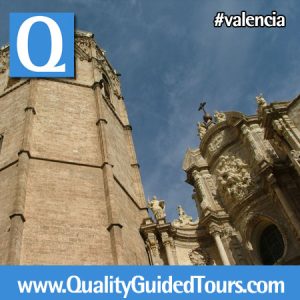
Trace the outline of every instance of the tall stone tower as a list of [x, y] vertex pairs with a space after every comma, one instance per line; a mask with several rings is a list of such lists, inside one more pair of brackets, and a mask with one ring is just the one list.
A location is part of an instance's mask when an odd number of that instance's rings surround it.
[[138, 230], [143, 219], [147, 217], [147, 211], [129, 123], [120, 87], [118, 75], [107, 60], [103, 50], [97, 46], [91, 33], [77, 32], [75, 41], [76, 79], [9, 79], [9, 46], [1, 47], [0, 58], [0, 184], [0, 264], [149, 264], [143, 241]]

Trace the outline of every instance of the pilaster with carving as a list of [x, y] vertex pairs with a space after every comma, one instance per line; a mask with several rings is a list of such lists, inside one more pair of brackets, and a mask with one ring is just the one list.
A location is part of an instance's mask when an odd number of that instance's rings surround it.
[[[260, 117], [262, 121], [262, 126], [265, 131], [265, 138], [270, 141], [280, 158], [284, 160], [288, 156], [290, 160], [296, 171], [300, 174], [299, 167], [299, 161], [297, 158], [297, 154], [300, 149], [300, 131], [297, 127], [294, 122], [290, 117], [290, 108], [297, 104], [299, 101], [299, 96], [291, 102], [276, 102], [264, 107], [260, 114]], [[297, 119], [297, 114], [295, 116]]]
[[197, 195], [197, 199], [201, 200], [200, 201], [200, 207], [203, 214], [205, 214], [209, 212], [209, 211], [213, 211], [220, 210], [221, 208], [216, 198], [217, 194], [216, 193], [216, 188], [212, 179], [211, 176], [207, 170], [203, 170], [199, 171], [198, 170], [194, 170], [193, 172], [192, 170], [192, 176], [194, 181], [194, 185]]
[[168, 232], [164, 231], [162, 232], [161, 233], [161, 238], [163, 245], [164, 245], [167, 258], [169, 266], [170, 265], [175, 265], [175, 260], [174, 253], [175, 247], [173, 239], [169, 234]]
[[283, 189], [279, 186], [276, 178], [274, 174], [268, 170], [267, 169], [266, 174], [265, 173], [270, 192], [273, 193], [273, 200], [278, 202], [283, 212], [287, 219], [288, 223], [290, 223], [291, 228], [298, 240], [300, 240], [300, 222], [296, 212], [293, 206], [291, 206], [290, 200], [288, 196]]
[[292, 149], [296, 150], [300, 150], [300, 133], [293, 123], [289, 118], [288, 115], [283, 115], [282, 117], [277, 119], [273, 120], [272, 125], [274, 129], [279, 136], [281, 136], [288, 142]]
[[147, 232], [147, 237], [145, 241], [147, 250], [151, 259], [152, 265], [159, 264], [159, 244], [155, 234], [156, 233], [150, 232], [148, 234]]
[[241, 130], [243, 137], [244, 142], [249, 149], [250, 149], [252, 156], [254, 159], [256, 163], [258, 163], [262, 161], [265, 157], [264, 152], [263, 154], [263, 149], [260, 148], [258, 144], [252, 133], [250, 127], [245, 124], [244, 123], [241, 127]]

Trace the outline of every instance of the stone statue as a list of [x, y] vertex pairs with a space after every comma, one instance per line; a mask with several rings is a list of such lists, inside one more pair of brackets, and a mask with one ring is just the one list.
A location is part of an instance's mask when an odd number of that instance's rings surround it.
[[261, 94], [257, 96], [256, 97], [256, 101], [259, 108], [261, 108], [267, 106], [267, 103], [262, 94]]
[[202, 140], [204, 136], [207, 130], [207, 129], [204, 123], [202, 122], [203, 123], [198, 122], [197, 125], [198, 131], [198, 135]]
[[172, 223], [173, 226], [178, 227], [182, 227], [186, 225], [194, 225], [198, 224], [198, 220], [194, 222], [192, 217], [187, 215], [183, 208], [179, 205], [177, 208], [178, 214], [178, 219], [174, 220]]
[[218, 123], [222, 122], [226, 120], [226, 116], [225, 113], [216, 111], [214, 115], [216, 123]]
[[221, 193], [226, 199], [231, 200], [241, 200], [245, 196], [246, 196], [249, 191], [250, 186], [252, 185], [252, 181], [248, 166], [247, 164], [243, 162], [240, 158], [236, 158], [235, 156], [221, 156], [220, 161], [216, 170], [217, 179], [218, 187]]
[[148, 201], [148, 209], [149, 207], [152, 211], [156, 220], [158, 220], [164, 218], [166, 216], [165, 211], [165, 204], [163, 200], [158, 200], [156, 196], [153, 196], [152, 200], [150, 201]]

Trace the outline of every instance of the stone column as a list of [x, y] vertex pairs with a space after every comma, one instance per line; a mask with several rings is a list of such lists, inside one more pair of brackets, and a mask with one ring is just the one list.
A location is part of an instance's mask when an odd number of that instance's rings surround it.
[[217, 226], [213, 225], [211, 225], [209, 229], [209, 232], [213, 237], [216, 243], [223, 265], [231, 265], [225, 249], [223, 243], [221, 239], [221, 231]]
[[168, 262], [168, 265], [175, 265], [175, 263], [172, 251], [172, 238], [170, 237], [169, 236], [167, 232], [163, 232], [161, 235], [162, 237], [162, 241], [165, 248], [166, 253]]

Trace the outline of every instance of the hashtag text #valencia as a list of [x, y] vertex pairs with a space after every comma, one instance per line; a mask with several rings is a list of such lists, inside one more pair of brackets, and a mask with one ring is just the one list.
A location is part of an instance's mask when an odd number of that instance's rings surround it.
[[218, 12], [214, 19], [214, 27], [221, 27], [224, 23], [228, 27], [286, 27], [286, 19], [284, 15], [277, 15], [276, 11], [272, 11], [271, 15], [247, 15], [247, 11], [242, 11], [240, 15], [226, 15], [225, 12]]

